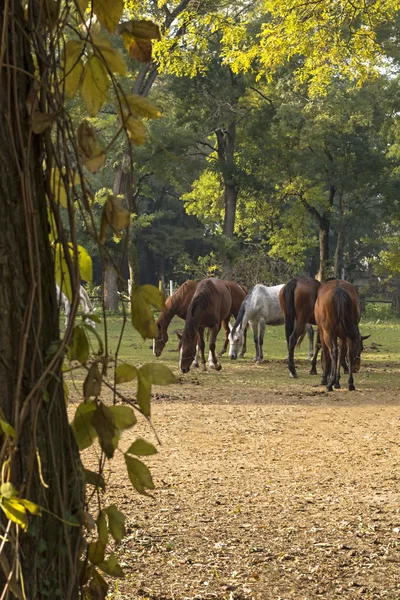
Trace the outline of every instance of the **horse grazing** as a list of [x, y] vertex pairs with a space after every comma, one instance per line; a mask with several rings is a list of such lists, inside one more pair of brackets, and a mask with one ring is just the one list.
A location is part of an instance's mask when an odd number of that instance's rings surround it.
[[[65, 312], [65, 328], [67, 328], [71, 311], [71, 305], [66, 295], [62, 291], [56, 282], [56, 291], [58, 304], [59, 308], [63, 305]], [[79, 291], [79, 303], [83, 310], [85, 314], [90, 314], [94, 313], [94, 309], [89, 297], [84, 287], [80, 284]], [[87, 323], [95, 328], [95, 324], [91, 319], [86, 319], [86, 323]]]
[[178, 290], [173, 293], [165, 302], [165, 310], [161, 312], [156, 322], [157, 330], [157, 334], [153, 341], [153, 353], [156, 357], [160, 356], [168, 340], [168, 327], [173, 317], [177, 315], [184, 320], [186, 319], [187, 311], [198, 284], [195, 280], [188, 280], [180, 286]]
[[187, 311], [184, 330], [180, 342], [180, 368], [183, 373], [187, 373], [190, 369], [192, 363], [196, 356], [196, 348], [198, 337], [200, 340], [200, 348], [202, 359], [203, 368], [205, 369], [205, 358], [204, 351], [205, 347], [204, 336], [204, 328], [210, 328], [209, 355], [209, 365], [218, 371], [222, 368], [215, 354], [216, 339], [221, 326], [222, 321], [228, 317], [230, 313], [232, 302], [231, 293], [225, 282], [215, 279], [208, 278], [199, 282]]
[[[252, 329], [256, 352], [255, 361], [259, 363], [263, 362], [263, 344], [265, 329], [265, 325], [282, 325], [284, 322], [284, 318], [279, 301], [279, 293], [284, 284], [268, 287], [262, 284], [257, 284], [250, 292], [243, 302], [234, 325], [231, 330], [229, 337], [230, 345], [229, 356], [232, 360], [237, 358], [238, 352], [244, 341], [244, 333], [249, 322]], [[312, 342], [313, 333], [311, 329], [310, 345]]]
[[[156, 322], [157, 328], [157, 334], [153, 341], [153, 353], [156, 357], [160, 356], [168, 340], [168, 328], [171, 322], [172, 318], [176, 315], [185, 320], [187, 314], [187, 310], [198, 285], [197, 281], [189, 280], [180, 286], [178, 290], [167, 299], [165, 303], [165, 310], [161, 312]], [[219, 355], [220, 357], [226, 350], [228, 345], [229, 327], [229, 320], [232, 315], [236, 318], [242, 303], [247, 293], [247, 288], [230, 281], [224, 281], [230, 292], [232, 301], [230, 314], [224, 319], [223, 324], [225, 332], [225, 338], [224, 345]], [[247, 350], [244, 344], [242, 355]]]
[[347, 361], [349, 370], [348, 387], [350, 391], [355, 390], [353, 374], [358, 372], [360, 367], [360, 357], [363, 350], [363, 341], [370, 336], [361, 336], [358, 325], [361, 317], [361, 306], [356, 288], [349, 282], [334, 279], [323, 282], [319, 288], [315, 307], [315, 320], [318, 327], [322, 349], [323, 375], [321, 385], [327, 385], [328, 391], [332, 391], [333, 387], [340, 388], [340, 368], [342, 361], [342, 355], [347, 351]]
[[[288, 366], [291, 376], [296, 378], [297, 376], [294, 360], [294, 352], [295, 348], [299, 343], [303, 339], [307, 325], [315, 324], [314, 308], [318, 293], [321, 283], [313, 278], [302, 276], [291, 279], [280, 291], [279, 298], [280, 304], [285, 321], [285, 332], [288, 350]], [[312, 362], [310, 374], [316, 374], [316, 363], [318, 351], [316, 347], [316, 351], [312, 357]]]

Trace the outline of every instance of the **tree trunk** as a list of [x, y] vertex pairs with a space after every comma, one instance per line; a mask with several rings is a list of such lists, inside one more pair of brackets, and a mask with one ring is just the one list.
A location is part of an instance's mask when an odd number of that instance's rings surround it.
[[[0, 510], [1, 536], [10, 527], [10, 537], [0, 553], [0, 591], [4, 591], [9, 574], [11, 591], [6, 597], [21, 597], [21, 577], [16, 577], [18, 559], [21, 568], [26, 596], [30, 600], [54, 598], [72, 599], [78, 597], [79, 558], [81, 537], [78, 515], [83, 507], [83, 473], [79, 455], [66, 413], [62, 379], [62, 358], [53, 361], [50, 373], [46, 372], [46, 352], [53, 341], [59, 339], [58, 312], [55, 292], [54, 267], [49, 241], [49, 231], [42, 165], [41, 136], [29, 137], [26, 104], [33, 68], [22, 6], [18, 1], [7, 5], [8, 13], [4, 14], [5, 3], [0, 3], [0, 28], [3, 32], [4, 54], [0, 77], [0, 234], [0, 408], [5, 419], [16, 429], [18, 437], [12, 451], [4, 435], [0, 435], [2, 476], [10, 479], [22, 498], [26, 498], [46, 509], [41, 516], [29, 516], [29, 533], [19, 531], [17, 551], [14, 544], [16, 528]], [[3, 464], [10, 451], [12, 458], [8, 468]], [[78, 526], [67, 525], [72, 521]]]
[[319, 281], [323, 281], [326, 277], [329, 264], [329, 237], [330, 221], [323, 217], [322, 217], [319, 222], [318, 226], [319, 230], [319, 268], [318, 273], [316, 277]]
[[104, 304], [106, 309], [115, 311], [118, 310], [118, 276], [117, 272], [114, 267], [110, 264], [106, 264], [104, 268], [104, 276], [103, 280], [104, 290]]
[[393, 293], [392, 298], [391, 304], [392, 312], [396, 314], [399, 314], [400, 312], [400, 293]]
[[343, 217], [343, 192], [341, 191], [339, 195], [339, 219], [337, 235], [337, 240], [335, 252], [334, 269], [334, 278], [340, 278], [340, 259], [342, 251], [342, 239]]

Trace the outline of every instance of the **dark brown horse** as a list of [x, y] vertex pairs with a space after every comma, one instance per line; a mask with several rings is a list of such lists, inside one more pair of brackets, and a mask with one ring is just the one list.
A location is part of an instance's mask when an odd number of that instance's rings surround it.
[[[279, 298], [281, 307], [285, 320], [285, 331], [288, 350], [288, 367], [292, 377], [297, 377], [294, 361], [294, 350], [299, 341], [304, 337], [307, 324], [315, 324], [314, 308], [317, 297], [320, 282], [310, 277], [299, 276], [292, 279], [281, 289]], [[312, 361], [311, 374], [316, 374], [316, 368], [317, 350], [316, 348]]]
[[355, 390], [353, 375], [360, 369], [360, 358], [363, 347], [363, 340], [370, 336], [361, 337], [359, 330], [359, 324], [361, 316], [361, 306], [356, 288], [349, 282], [334, 279], [325, 282], [320, 285], [315, 306], [315, 320], [318, 327], [322, 349], [323, 376], [321, 385], [327, 385], [328, 391], [332, 391], [333, 387], [340, 388], [340, 369], [343, 354], [347, 352], [347, 361], [349, 370], [348, 389]]
[[[165, 303], [165, 310], [160, 314], [156, 323], [157, 327], [157, 333], [153, 343], [153, 352], [156, 357], [160, 356], [168, 340], [168, 328], [172, 319], [176, 315], [186, 320], [187, 310], [199, 283], [193, 280], [189, 280], [180, 286], [178, 290], [167, 299]], [[232, 300], [231, 311], [229, 315], [223, 322], [225, 333], [224, 345], [219, 356], [225, 352], [228, 344], [229, 328], [229, 320], [232, 315], [236, 318], [242, 303], [247, 294], [247, 289], [233, 282], [225, 281], [230, 291]], [[242, 357], [246, 349], [246, 345], [245, 343], [242, 352]]]
[[204, 328], [210, 328], [209, 355], [209, 365], [217, 370], [221, 370], [221, 364], [219, 363], [215, 354], [215, 342], [223, 320], [228, 318], [231, 310], [232, 300], [230, 290], [224, 281], [208, 278], [199, 283], [188, 308], [185, 323], [185, 327], [180, 342], [180, 368], [183, 373], [187, 373], [196, 356], [196, 346], [199, 337], [200, 339], [200, 348], [203, 367], [205, 370], [205, 358], [204, 351], [205, 347], [204, 338]]

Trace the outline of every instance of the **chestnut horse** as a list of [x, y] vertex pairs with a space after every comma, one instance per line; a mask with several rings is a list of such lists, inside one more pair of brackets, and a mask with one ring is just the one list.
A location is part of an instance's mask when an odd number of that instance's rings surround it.
[[[165, 303], [165, 310], [160, 314], [156, 323], [157, 327], [157, 332], [156, 337], [153, 341], [153, 352], [156, 357], [160, 356], [168, 340], [168, 328], [172, 318], [176, 315], [185, 321], [188, 307], [192, 299], [198, 285], [197, 281], [189, 280], [180, 286], [178, 290], [167, 299]], [[236, 318], [242, 303], [247, 294], [247, 288], [230, 281], [224, 281], [231, 293], [232, 302], [231, 311], [227, 318], [224, 320], [223, 325], [225, 332], [225, 338], [223, 347], [219, 355], [220, 356], [225, 352], [228, 345], [229, 327], [229, 320], [232, 315]], [[242, 351], [242, 357], [246, 350], [246, 341]]]
[[342, 355], [347, 351], [347, 361], [349, 370], [348, 387], [350, 391], [355, 390], [353, 374], [358, 372], [360, 367], [360, 357], [363, 350], [363, 340], [370, 336], [361, 337], [358, 326], [361, 316], [361, 306], [356, 288], [350, 283], [343, 280], [332, 279], [325, 282], [320, 285], [315, 306], [315, 320], [318, 327], [322, 349], [323, 375], [321, 384], [326, 385], [329, 392], [333, 387], [340, 388], [340, 368], [342, 361]]
[[203, 368], [205, 369], [205, 358], [204, 351], [205, 347], [204, 338], [204, 328], [210, 328], [209, 355], [209, 365], [219, 371], [222, 368], [215, 354], [216, 339], [223, 320], [228, 318], [230, 314], [232, 302], [231, 292], [226, 282], [216, 279], [207, 278], [199, 283], [188, 308], [185, 323], [185, 327], [179, 344], [180, 350], [180, 368], [183, 373], [187, 373], [190, 369], [192, 363], [196, 356], [196, 347], [198, 338], [200, 338], [200, 346]]
[[[321, 283], [312, 277], [300, 276], [292, 279], [281, 289], [279, 297], [280, 304], [285, 320], [285, 331], [288, 350], [288, 366], [291, 376], [296, 378], [297, 376], [294, 360], [294, 349], [304, 336], [307, 324], [316, 324], [314, 313], [314, 308], [319, 288]], [[318, 351], [318, 344], [317, 342], [312, 362], [310, 374], [316, 374], [316, 363]]]

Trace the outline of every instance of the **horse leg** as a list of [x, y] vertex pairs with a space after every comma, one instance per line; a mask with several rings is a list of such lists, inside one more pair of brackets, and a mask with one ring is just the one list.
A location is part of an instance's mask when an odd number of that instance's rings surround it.
[[335, 381], [334, 386], [335, 389], [339, 389], [341, 388], [340, 383], [340, 368], [342, 363], [343, 357], [344, 346], [343, 345], [343, 340], [339, 340], [338, 351], [337, 363], [336, 372], [336, 377]]
[[248, 327], [246, 324], [246, 326], [243, 333], [244, 339], [244, 341], [241, 353], [239, 355], [240, 358], [244, 358], [244, 355], [247, 350], [247, 335]]
[[349, 391], [353, 391], [355, 390], [353, 374], [353, 343], [348, 337], [347, 339], [347, 358], [349, 370], [348, 387]]
[[251, 322], [250, 325], [252, 329], [253, 333], [253, 338], [255, 346], [256, 354], [254, 359], [254, 363], [258, 361], [259, 354], [258, 341], [258, 323], [254, 322]]
[[292, 378], [297, 378], [297, 374], [294, 361], [294, 353], [298, 340], [304, 332], [306, 324], [300, 322], [296, 322], [295, 328], [289, 338], [288, 345], [288, 367]]
[[230, 314], [227, 318], [222, 321], [223, 329], [224, 327], [225, 337], [224, 344], [220, 352], [219, 351], [218, 357], [220, 357], [226, 352], [229, 342], [229, 335], [230, 331], [229, 326]]
[[346, 343], [345, 341], [342, 355], [342, 365], [344, 374], [349, 374], [349, 368], [347, 362], [346, 363], [347, 347]]
[[312, 361], [314, 354], [314, 331], [311, 325], [307, 324], [306, 326], [306, 330], [309, 341], [309, 350], [308, 359]]
[[319, 331], [317, 328], [317, 333], [315, 346], [314, 353], [311, 363], [310, 375], [317, 375], [317, 371], [316, 366], [318, 354], [321, 348], [321, 344]]
[[217, 336], [221, 326], [221, 323], [210, 328], [211, 336], [210, 334], [209, 351], [209, 360], [208, 360], [210, 368], [215, 368], [218, 372], [222, 367], [217, 358], [215, 353], [216, 341]]
[[329, 341], [328, 350], [329, 348], [331, 366], [330, 373], [327, 386], [328, 391], [333, 391], [333, 386], [336, 381], [337, 364], [338, 356], [338, 347], [336, 338], [332, 337]]
[[261, 319], [259, 323], [258, 332], [258, 362], [260, 365], [263, 361], [263, 343], [265, 331], [265, 323], [264, 319]]
[[322, 370], [322, 374], [321, 385], [327, 385], [328, 381], [328, 377], [330, 373], [331, 365], [330, 356], [330, 352], [328, 346], [327, 346], [323, 335], [320, 336], [321, 350], [322, 354], [321, 356]]
[[202, 369], [204, 372], [206, 369], [205, 349], [204, 332], [204, 328], [199, 328], [198, 332], [199, 338], [199, 346], [201, 355]]

